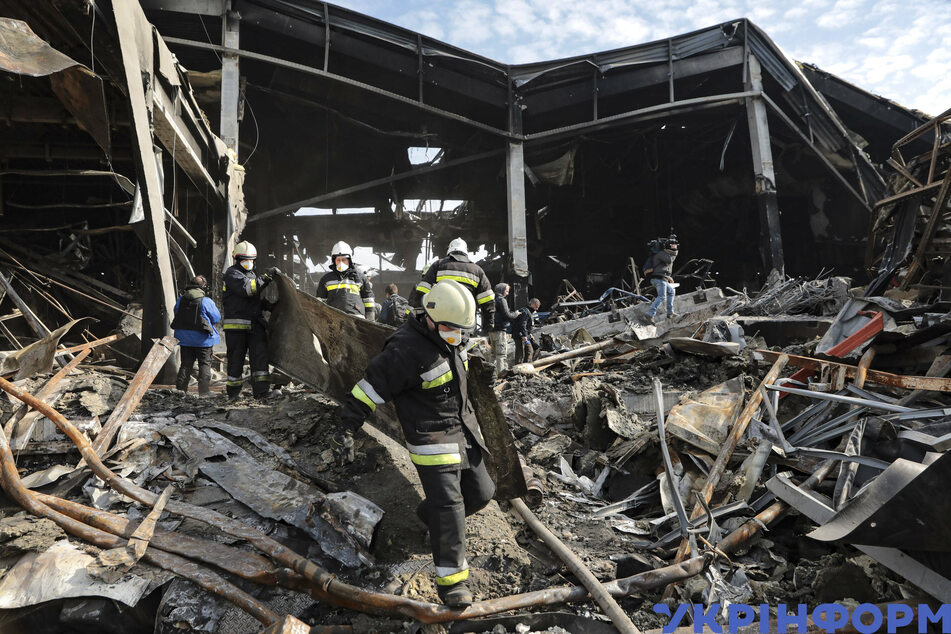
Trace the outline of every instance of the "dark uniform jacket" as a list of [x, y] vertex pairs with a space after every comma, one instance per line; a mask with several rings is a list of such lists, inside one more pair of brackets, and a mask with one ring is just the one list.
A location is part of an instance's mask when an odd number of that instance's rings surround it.
[[417, 465], [438, 467], [442, 471], [468, 468], [466, 429], [474, 441], [485, 451], [485, 442], [467, 394], [468, 355], [464, 349], [448, 345], [417, 316], [412, 316], [387, 341], [381, 353], [370, 361], [363, 379], [356, 384], [344, 402], [340, 421], [353, 431], [380, 405], [390, 401], [394, 403], [412, 461]]
[[453, 253], [431, 265], [409, 297], [410, 305], [417, 308], [422, 307], [422, 299], [437, 282], [447, 279], [455, 280], [471, 291], [477, 304], [482, 310], [484, 328], [490, 328], [494, 321], [495, 305], [494, 301], [495, 295], [487, 276], [479, 265], [471, 262], [466, 255]]
[[509, 323], [514, 323], [519, 314], [519, 311], [510, 311], [505, 297], [501, 295], [496, 295], [495, 300], [495, 307], [493, 331], [504, 331]]
[[527, 307], [523, 307], [517, 311], [518, 314], [513, 323], [512, 332], [513, 338], [520, 339], [527, 337], [531, 339], [533, 335], [533, 329], [534, 325], [533, 312]]
[[650, 279], [665, 279], [672, 276], [673, 263], [678, 255], [678, 251], [665, 249], [653, 254], [651, 264], [653, 269], [649, 275]]
[[223, 323], [223, 330], [251, 330], [252, 323], [256, 320], [263, 320], [262, 310], [266, 307], [261, 295], [261, 291], [271, 280], [265, 276], [258, 277], [255, 272], [245, 270], [239, 266], [233, 265], [224, 273], [222, 304], [224, 316]]
[[335, 270], [326, 273], [317, 284], [317, 297], [325, 299], [328, 305], [350, 314], [372, 318], [374, 313], [375, 304], [371, 282], [363, 272], [352, 267], [342, 273]]

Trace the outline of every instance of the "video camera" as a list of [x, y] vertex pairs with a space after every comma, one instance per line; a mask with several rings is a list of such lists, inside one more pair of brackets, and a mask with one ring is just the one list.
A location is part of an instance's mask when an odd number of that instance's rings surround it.
[[661, 237], [656, 238], [648, 242], [648, 246], [652, 253], [655, 253], [666, 249], [675, 248], [679, 243], [676, 235], [672, 233], [669, 237], [665, 238]]

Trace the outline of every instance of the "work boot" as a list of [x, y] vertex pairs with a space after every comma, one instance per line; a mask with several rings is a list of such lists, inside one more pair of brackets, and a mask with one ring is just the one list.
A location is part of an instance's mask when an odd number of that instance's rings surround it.
[[437, 586], [437, 592], [440, 599], [446, 606], [462, 608], [473, 604], [473, 597], [472, 593], [464, 581], [448, 586]]

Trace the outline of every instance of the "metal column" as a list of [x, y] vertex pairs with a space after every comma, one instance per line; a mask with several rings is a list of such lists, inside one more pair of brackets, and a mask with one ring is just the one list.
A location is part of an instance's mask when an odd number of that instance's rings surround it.
[[516, 306], [527, 304], [528, 284], [527, 229], [526, 224], [524, 160], [524, 152], [522, 143], [509, 142], [506, 159], [506, 176], [508, 219], [508, 235], [509, 249], [512, 255], [513, 272], [515, 276], [513, 286], [514, 301]]
[[[769, 127], [767, 117], [767, 105], [762, 97], [747, 97], [746, 108], [750, 136], [755, 183], [755, 191], [760, 220], [761, 240], [761, 251], [765, 268], [784, 272], [784, 261], [774, 167], [771, 153]], [[748, 57], [748, 69], [745, 90], [762, 93], [763, 88], [761, 67], [755, 56], [751, 53]]]
[[[508, 236], [508, 244], [512, 259], [512, 272], [514, 276], [512, 287], [513, 302], [516, 308], [525, 305], [528, 300], [528, 279], [529, 273], [527, 249], [527, 234], [525, 194], [524, 152], [523, 143], [509, 141], [506, 154], [506, 188]], [[517, 134], [522, 131], [521, 111], [514, 93], [510, 86], [510, 131]]]
[[[220, 137], [229, 149], [233, 150], [237, 159], [239, 148], [239, 126], [238, 115], [240, 94], [239, 60], [238, 55], [222, 52]], [[224, 47], [232, 49], [239, 49], [239, 35], [240, 15], [230, 7], [222, 15], [222, 43]]]
[[141, 69], [137, 42], [136, 23], [145, 19], [137, 0], [114, 0], [113, 5], [125, 78], [127, 84], [132, 128], [132, 145], [146, 219], [148, 226], [145, 242], [151, 251], [150, 256], [151, 285], [145, 284], [152, 291], [146, 293], [146, 313], [143, 323], [142, 341], [170, 334], [170, 324], [175, 303], [174, 278], [165, 223], [165, 213], [151, 130], [150, 111], [143, 82], [143, 71], [152, 69]]

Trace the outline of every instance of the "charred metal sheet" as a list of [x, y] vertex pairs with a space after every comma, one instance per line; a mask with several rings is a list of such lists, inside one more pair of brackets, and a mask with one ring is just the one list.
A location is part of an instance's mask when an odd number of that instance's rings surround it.
[[[348, 567], [357, 567], [373, 563], [368, 549], [376, 526], [383, 514], [382, 510], [364, 499], [359, 507], [346, 503], [360, 497], [350, 493], [351, 498], [330, 498], [315, 488], [261, 464], [240, 447], [211, 429], [201, 430], [184, 426], [170, 426], [161, 431], [188, 460], [187, 465], [199, 470], [214, 481], [236, 499], [264, 517], [283, 521], [306, 532], [318, 543], [325, 554]], [[338, 511], [343, 508], [354, 510], [342, 518], [338, 517]], [[362, 515], [357, 525], [350, 520]]]
[[49, 75], [79, 64], [66, 55], [58, 51], [34, 33], [27, 23], [9, 18], [0, 18], [0, 69], [17, 74], [39, 77]]
[[951, 552], [951, 506], [943, 495], [937, 495], [951, 478], [951, 453], [945, 453], [938, 460], [927, 466], [900, 458], [896, 460], [880, 475], [859, 493], [833, 518], [808, 535], [820, 541], [844, 540], [850, 543], [916, 550]]
[[77, 323], [83, 320], [79, 319], [70, 322], [54, 331], [47, 336], [15, 352], [0, 352], [0, 374], [6, 374], [15, 372], [14, 380], [31, 377], [36, 374], [51, 372], [60, 339]]
[[[864, 545], [855, 545], [858, 549], [910, 581], [943, 603], [951, 602], [951, 580], [928, 567], [899, 549]], [[779, 498], [814, 522], [822, 524], [831, 520], [835, 516], [835, 511], [828, 500], [815, 493], [796, 486], [785, 476], [781, 474], [768, 481], [767, 488]]]
[[[381, 351], [386, 340], [394, 331], [391, 327], [346, 314], [297, 289], [289, 278], [281, 274], [277, 279], [280, 299], [270, 317], [268, 342], [270, 362], [290, 376], [322, 391], [335, 400], [341, 401], [349, 395], [354, 385], [361, 379], [370, 360]], [[517, 455], [512, 449], [513, 441], [494, 392], [488, 387], [483, 377], [481, 386], [472, 385], [480, 380], [469, 381], [471, 399], [493, 459], [498, 497], [524, 492], [525, 487]], [[375, 422], [385, 434], [403, 444], [401, 427], [392, 404], [388, 403], [376, 408]]]
[[667, 421], [668, 431], [674, 436], [711, 454], [716, 455], [729, 433], [729, 428], [742, 406], [744, 394], [742, 377], [738, 377], [708, 389], [696, 396], [688, 398], [671, 409]]
[[76, 120], [80, 127], [88, 133], [103, 150], [107, 158], [112, 158], [111, 146], [110, 123], [102, 80], [99, 76], [81, 66], [74, 66], [53, 74], [50, 78], [52, 90]]
[[528, 490], [523, 471], [515, 445], [515, 440], [495, 395], [491, 382], [492, 367], [481, 359], [473, 356], [469, 362], [469, 378], [467, 382], [469, 399], [473, 404], [485, 441], [491, 452], [485, 457], [486, 466], [496, 485], [495, 498], [500, 500], [524, 497]]
[[86, 569], [96, 560], [69, 541], [59, 541], [44, 553], [31, 553], [24, 555], [4, 577], [0, 587], [0, 609], [11, 609], [68, 597], [95, 596], [105, 597], [133, 607], [149, 588], [149, 581], [141, 576], [128, 575], [119, 582], [112, 583], [96, 580]]

